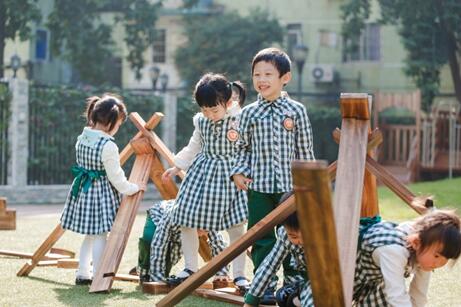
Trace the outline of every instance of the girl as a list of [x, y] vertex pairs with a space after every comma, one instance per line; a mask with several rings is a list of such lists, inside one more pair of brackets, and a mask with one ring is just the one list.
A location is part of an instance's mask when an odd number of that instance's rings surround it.
[[[238, 139], [238, 116], [240, 112], [240, 107], [245, 99], [245, 91], [240, 82], [229, 82], [223, 75], [210, 73], [204, 75], [195, 86], [194, 97], [202, 112], [195, 115], [193, 119], [195, 129], [188, 145], [175, 156], [175, 167], [168, 169], [163, 175], [164, 180], [174, 176], [182, 169], [188, 171], [180, 188], [173, 211], [173, 223], [181, 225], [181, 238], [186, 267], [176, 276], [170, 278], [168, 283], [179, 284], [198, 270], [198, 253], [199, 243], [196, 230], [215, 231], [227, 229], [231, 244], [245, 233], [244, 224], [247, 218], [246, 196], [244, 191], [239, 192], [229, 177], [235, 149], [235, 143]], [[233, 260], [234, 284], [241, 289], [246, 289], [248, 281], [245, 277], [245, 253]], [[232, 101], [233, 87], [239, 91], [239, 103]]]
[[[456, 259], [460, 256], [461, 247], [460, 219], [453, 211], [437, 210], [420, 217], [412, 222], [408, 222], [398, 225], [388, 222], [380, 222], [368, 228], [364, 234], [359, 246], [357, 258], [354, 287], [354, 306], [424, 306], [427, 301], [427, 294], [430, 276], [430, 272], [445, 265], [449, 259]], [[412, 272], [414, 274], [408, 292], [406, 288], [405, 278], [409, 277]]]
[[[92, 272], [96, 272], [106, 243], [106, 237], [112, 226], [118, 208], [120, 204], [120, 193], [131, 195], [139, 191], [140, 187], [136, 184], [128, 182], [120, 165], [118, 148], [114, 142], [113, 137], [127, 117], [126, 107], [120, 98], [112, 94], [105, 94], [101, 97], [88, 97], [86, 112], [87, 124], [82, 133], [78, 138], [75, 146], [76, 150], [76, 165], [71, 168], [75, 178], [67, 198], [61, 218], [62, 228], [86, 235], [80, 250], [79, 266], [75, 283], [79, 285], [91, 283]], [[91, 257], [92, 255], [93, 270], [91, 270]]]

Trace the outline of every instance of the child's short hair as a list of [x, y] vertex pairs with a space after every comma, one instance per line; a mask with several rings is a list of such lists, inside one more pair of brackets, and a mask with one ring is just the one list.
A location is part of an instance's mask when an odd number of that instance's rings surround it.
[[434, 244], [441, 243], [443, 246], [441, 253], [446, 259], [457, 259], [461, 253], [461, 237], [460, 226], [461, 222], [460, 219], [453, 210], [434, 210], [416, 219], [414, 226], [415, 232], [419, 235], [420, 243], [420, 250], [424, 250]]
[[[290, 215], [282, 222], [283, 226], [296, 231], [300, 229], [299, 222], [297, 215], [297, 213], [296, 211]], [[286, 201], [289, 197], [293, 195], [294, 193], [295, 192], [291, 191], [283, 194], [277, 206], [281, 205], [284, 201]]]
[[280, 77], [291, 71], [291, 61], [289, 57], [286, 53], [281, 50], [277, 48], [271, 47], [272, 48], [261, 49], [254, 57], [252, 63], [252, 73], [253, 75], [255, 65], [259, 62], [267, 62], [271, 63], [275, 66], [279, 73], [279, 77]]
[[99, 123], [105, 126], [109, 126], [109, 132], [113, 129], [118, 120], [122, 119], [124, 121], [128, 117], [126, 107], [121, 97], [115, 94], [109, 93], [104, 93], [102, 97], [94, 96], [87, 98], [87, 107], [85, 113], [87, 120], [87, 124], [92, 127]]
[[225, 76], [221, 74], [209, 73], [203, 75], [196, 85], [194, 92], [194, 97], [197, 103], [201, 107], [214, 107], [218, 105], [225, 105], [231, 99], [233, 92], [233, 87], [237, 89], [238, 93], [239, 104], [243, 105], [246, 97], [246, 93], [243, 85], [240, 81], [229, 82]]

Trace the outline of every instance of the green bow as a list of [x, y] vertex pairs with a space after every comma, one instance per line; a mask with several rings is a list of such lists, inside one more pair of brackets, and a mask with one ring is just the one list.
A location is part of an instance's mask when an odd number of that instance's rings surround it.
[[381, 222], [381, 216], [379, 215], [377, 215], [373, 217], [368, 217], [360, 218], [360, 226], [362, 226], [364, 227], [359, 230], [358, 245], [360, 246], [361, 243], [365, 234], [371, 226], [372, 226], [380, 222]]
[[73, 175], [75, 179], [72, 188], [72, 196], [77, 197], [79, 190], [80, 186], [83, 185], [83, 193], [87, 193], [93, 181], [98, 179], [101, 177], [106, 175], [106, 173], [103, 169], [102, 171], [96, 170], [88, 170], [78, 165], [74, 165], [71, 169]]

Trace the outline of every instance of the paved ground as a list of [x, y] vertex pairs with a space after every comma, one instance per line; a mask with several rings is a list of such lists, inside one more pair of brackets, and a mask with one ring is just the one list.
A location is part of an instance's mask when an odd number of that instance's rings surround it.
[[[30, 204], [8, 204], [7, 207], [9, 209], [16, 209], [16, 213], [17, 217], [37, 216], [42, 215], [59, 215], [63, 209], [63, 205], [51, 204], [42, 204], [38, 205]], [[143, 213], [154, 203], [151, 201], [142, 201], [138, 209], [138, 213]]]

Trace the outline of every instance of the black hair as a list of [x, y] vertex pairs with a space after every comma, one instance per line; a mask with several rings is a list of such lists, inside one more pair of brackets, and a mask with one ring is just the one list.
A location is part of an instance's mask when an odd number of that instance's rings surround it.
[[461, 221], [454, 211], [448, 210], [434, 210], [418, 218], [415, 222], [414, 228], [416, 233], [419, 235], [420, 243], [420, 251], [423, 251], [435, 244], [441, 243], [442, 247], [441, 255], [448, 259], [458, 259], [461, 253], [461, 234], [460, 229]]
[[105, 126], [108, 126], [108, 130], [111, 131], [114, 127], [117, 122], [121, 119], [124, 121], [128, 117], [126, 107], [121, 97], [115, 94], [109, 93], [104, 93], [102, 97], [94, 96], [87, 98], [87, 105], [85, 113], [88, 125], [92, 127], [99, 123]]
[[233, 91], [233, 87], [237, 89], [239, 98], [239, 105], [242, 106], [246, 98], [246, 93], [245, 89], [243, 85], [240, 81], [229, 82], [225, 76], [221, 74], [209, 73], [203, 75], [197, 83], [195, 87], [194, 93], [194, 97], [197, 103], [201, 107], [214, 107], [218, 105], [222, 105], [226, 107], [226, 103], [231, 99]]
[[260, 50], [254, 57], [252, 63], [252, 76], [253, 74], [255, 65], [260, 62], [267, 62], [271, 63], [275, 66], [279, 73], [279, 77], [281, 77], [287, 73], [291, 71], [291, 61], [288, 55], [280, 49], [271, 47], [273, 48], [268, 48]]
[[[283, 226], [292, 230], [296, 231], [300, 229], [299, 222], [297, 215], [296, 211], [290, 215], [282, 222]], [[280, 199], [279, 203], [276, 205], [278, 206], [282, 204], [284, 202], [290, 197], [294, 194], [294, 191], [290, 191], [285, 193], [284, 193]]]

